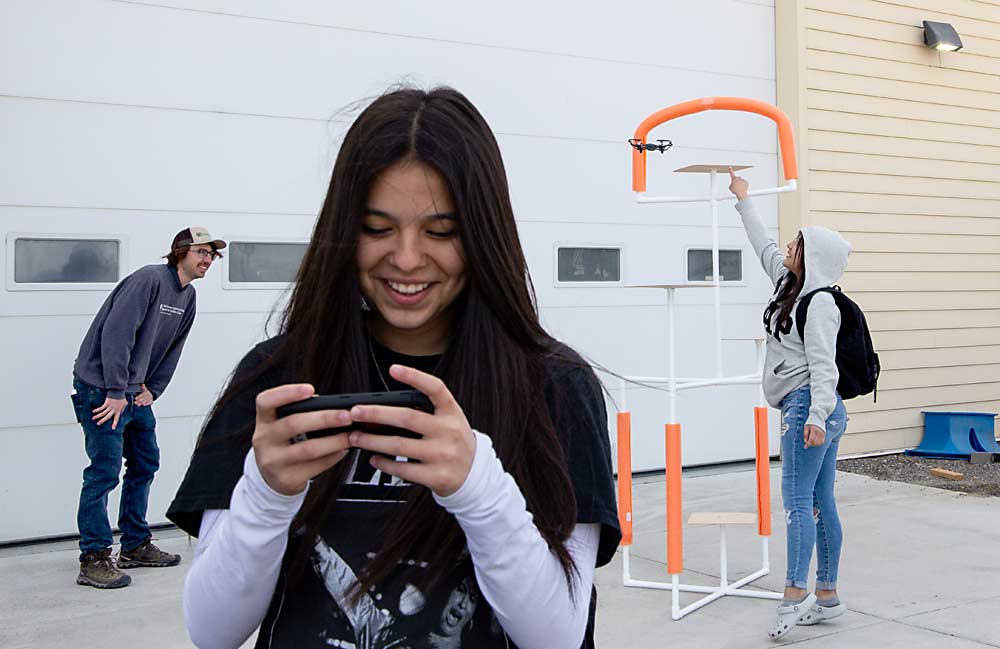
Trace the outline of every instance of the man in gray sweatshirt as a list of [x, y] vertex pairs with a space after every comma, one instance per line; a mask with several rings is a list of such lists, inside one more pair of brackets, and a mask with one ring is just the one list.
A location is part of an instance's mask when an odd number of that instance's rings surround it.
[[[204, 277], [226, 242], [212, 238], [205, 228], [193, 226], [180, 231], [173, 240], [166, 264], [144, 266], [121, 281], [109, 295], [94, 319], [82, 343], [73, 368], [74, 393], [71, 397], [78, 422], [83, 426], [86, 450], [91, 463], [84, 471], [78, 513], [81, 565], [77, 583], [104, 589], [127, 586], [132, 579], [119, 568], [175, 566], [180, 562], [180, 556], [163, 552], [152, 544], [146, 516], [150, 486], [160, 463], [152, 404], [163, 393], [172, 377], [195, 316], [197, 299], [191, 281]], [[126, 468], [122, 486], [118, 525], [121, 531], [121, 549], [116, 563], [111, 556], [112, 532], [107, 513], [107, 496], [118, 484], [123, 458]]]

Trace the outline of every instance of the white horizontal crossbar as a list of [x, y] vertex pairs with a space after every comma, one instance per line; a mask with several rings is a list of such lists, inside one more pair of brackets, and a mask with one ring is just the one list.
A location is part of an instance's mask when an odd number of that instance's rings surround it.
[[[710, 193], [705, 195], [683, 196], [640, 196], [636, 198], [637, 203], [642, 204], [665, 203], [698, 202], [712, 202], [713, 200], [717, 202], [735, 200], [735, 196], [731, 194], [718, 195], [713, 197]], [[787, 184], [781, 187], [769, 188], [748, 191], [750, 197], [793, 192], [797, 190], [797, 180], [789, 180]]]

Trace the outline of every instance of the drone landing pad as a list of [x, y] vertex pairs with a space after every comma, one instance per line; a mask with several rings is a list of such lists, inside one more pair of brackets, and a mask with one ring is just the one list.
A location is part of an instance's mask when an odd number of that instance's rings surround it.
[[712, 171], [715, 171], [719, 173], [727, 173], [731, 167], [734, 172], [750, 168], [750, 165], [691, 165], [683, 168], [676, 169], [675, 172], [690, 173], [708, 173]]

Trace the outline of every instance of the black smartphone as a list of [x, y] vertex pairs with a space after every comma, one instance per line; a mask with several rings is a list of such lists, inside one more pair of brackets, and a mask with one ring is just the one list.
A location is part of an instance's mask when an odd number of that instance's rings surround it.
[[[290, 415], [321, 410], [349, 410], [356, 405], [378, 405], [411, 408], [429, 413], [434, 413], [433, 405], [424, 394], [416, 390], [361, 393], [334, 395], [315, 395], [306, 399], [278, 407], [275, 414], [280, 418]], [[416, 438], [420, 436], [416, 433], [399, 428], [366, 422], [340, 427], [311, 431], [304, 435], [297, 437], [295, 441], [323, 437], [354, 430], [383, 435], [395, 435]]]

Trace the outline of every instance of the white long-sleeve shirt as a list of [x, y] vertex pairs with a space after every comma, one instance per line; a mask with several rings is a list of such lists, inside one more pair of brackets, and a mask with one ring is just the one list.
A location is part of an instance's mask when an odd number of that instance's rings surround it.
[[[470, 472], [462, 486], [453, 495], [434, 499], [455, 517], [465, 535], [479, 588], [507, 635], [522, 649], [567, 647], [577, 649], [582, 641], [589, 614], [589, 603], [600, 536], [599, 523], [578, 524], [566, 544], [576, 566], [573, 588], [569, 588], [563, 567], [533, 523], [524, 498], [512, 477], [504, 470], [488, 437], [476, 431], [476, 452]], [[244, 474], [235, 486], [229, 509], [204, 511], [193, 562], [184, 585], [184, 618], [193, 643], [203, 649], [239, 647], [259, 626], [273, 597], [287, 543], [290, 524], [304, 501], [306, 492], [288, 497], [273, 491], [262, 478], [251, 448], [244, 462]]]

